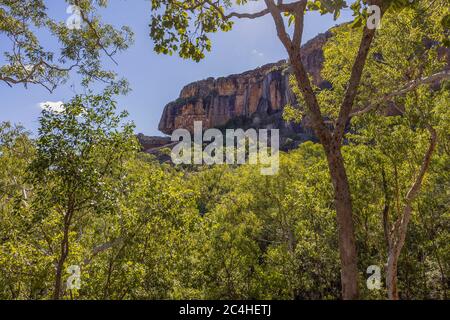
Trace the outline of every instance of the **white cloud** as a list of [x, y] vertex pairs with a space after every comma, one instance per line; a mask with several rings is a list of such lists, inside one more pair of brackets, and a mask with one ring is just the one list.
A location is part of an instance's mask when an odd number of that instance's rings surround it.
[[45, 101], [47, 102], [42, 102], [38, 104], [41, 109], [49, 111], [55, 113], [62, 113], [64, 110], [64, 103], [61, 101], [54, 102], [50, 101]]
[[253, 49], [251, 53], [254, 55], [261, 57], [265, 56], [264, 55], [263, 53], [258, 51], [259, 50]]

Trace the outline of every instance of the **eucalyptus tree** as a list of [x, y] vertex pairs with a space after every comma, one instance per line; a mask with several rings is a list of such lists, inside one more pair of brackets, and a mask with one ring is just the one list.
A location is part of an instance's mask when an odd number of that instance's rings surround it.
[[55, 253], [55, 267], [53, 298], [60, 299], [63, 294], [62, 280], [65, 264], [70, 254], [71, 245], [74, 240], [74, 227], [79, 225], [92, 214], [101, 215], [114, 214], [119, 208], [118, 204], [125, 177], [125, 161], [138, 149], [133, 132], [134, 125], [123, 122], [126, 112], [115, 115], [116, 104], [111, 98], [111, 92], [102, 95], [78, 96], [65, 105], [61, 113], [44, 110], [40, 120], [39, 136], [36, 141], [36, 156], [30, 167], [30, 180], [34, 187], [35, 194], [32, 206], [36, 222], [52, 220], [52, 231], [51, 251]]
[[[245, 13], [234, 11], [237, 7], [244, 6], [250, 2], [245, 0], [235, 1], [227, 0], [221, 1], [215, 0], [164, 1], [152, 0], [153, 12], [150, 35], [155, 43], [155, 50], [160, 53], [167, 54], [178, 52], [181, 57], [200, 61], [211, 48], [210, 34], [219, 31], [228, 31], [232, 28], [234, 19], [255, 19], [270, 15], [273, 19], [278, 38], [285, 48], [289, 58], [289, 63], [308, 115], [315, 133], [323, 147], [327, 158], [331, 179], [334, 189], [340, 251], [342, 296], [345, 300], [358, 298], [358, 283], [357, 250], [355, 242], [351, 195], [343, 157], [341, 150], [344, 140], [347, 126], [356, 108], [354, 102], [359, 93], [359, 87], [367, 59], [377, 31], [373, 24], [366, 23], [369, 17], [368, 6], [377, 6], [380, 20], [387, 10], [400, 10], [405, 6], [412, 5], [408, 0], [361, 0], [355, 1], [333, 0], [324, 0], [312, 1], [304, 0], [288, 2], [269, 0], [264, 0], [265, 8], [257, 12]], [[331, 119], [331, 125], [327, 123], [325, 111], [318, 100], [317, 93], [302, 62], [302, 42], [304, 27], [304, 19], [306, 11], [318, 11], [324, 14], [332, 14], [335, 18], [339, 16], [342, 9], [350, 4], [356, 18], [353, 25], [359, 32], [358, 50], [352, 58], [351, 71], [346, 80], [346, 86], [341, 98], [335, 106], [337, 116]]]
[[[367, 61], [360, 87], [360, 93], [355, 100], [355, 110], [350, 115], [355, 118], [352, 123], [352, 131], [357, 133], [348, 137], [357, 137], [354, 141], [367, 145], [374, 158], [381, 154], [379, 160], [383, 165], [380, 171], [383, 175], [380, 185], [384, 187], [385, 199], [385, 206], [383, 210], [383, 223], [387, 248], [386, 282], [389, 299], [399, 299], [397, 272], [400, 255], [405, 244], [409, 222], [410, 222], [437, 148], [440, 134], [445, 139], [440, 128], [448, 122], [443, 105], [448, 105], [448, 86], [446, 82], [450, 74], [448, 59], [450, 53], [441, 37], [449, 30], [442, 22], [449, 11], [446, 1], [435, 1], [431, 3], [421, 2], [397, 12], [386, 12], [383, 25], [373, 43], [372, 58]], [[351, 71], [351, 59], [359, 39], [358, 33], [347, 25], [335, 30], [335, 36], [325, 47], [325, 65], [322, 74], [333, 86], [333, 90], [323, 90], [319, 95], [319, 101], [326, 107], [327, 113], [333, 115], [333, 107], [344, 93], [347, 85], [346, 80]]]
[[[81, 76], [83, 84], [87, 85], [94, 81], [99, 81], [128, 90], [126, 81], [118, 78], [114, 72], [103, 67], [103, 61], [106, 57], [116, 64], [115, 55], [119, 52], [127, 49], [132, 42], [133, 34], [129, 28], [124, 26], [119, 29], [109, 24], [102, 23], [99, 13], [99, 9], [108, 5], [106, 0], [66, 0], [67, 8], [67, 19], [59, 20], [53, 17], [48, 8], [50, 1], [40, 0], [0, 0], [0, 33], [4, 58], [4, 62], [0, 67], [0, 82], [12, 87], [18, 85], [38, 85], [42, 86], [51, 92], [59, 85], [67, 81], [71, 71], [76, 72]], [[51, 42], [57, 43], [56, 50]]]

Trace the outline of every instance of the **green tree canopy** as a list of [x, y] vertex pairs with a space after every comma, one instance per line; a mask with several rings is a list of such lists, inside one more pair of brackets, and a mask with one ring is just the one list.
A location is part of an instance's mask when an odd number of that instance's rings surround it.
[[[117, 78], [116, 74], [112, 71], [104, 69], [102, 60], [106, 58], [114, 60], [115, 54], [128, 48], [132, 42], [133, 34], [129, 28], [124, 26], [118, 29], [109, 24], [102, 23], [98, 11], [99, 7], [107, 7], [107, 0], [66, 0], [68, 8], [72, 8], [69, 12], [79, 18], [80, 28], [69, 27], [66, 21], [59, 21], [51, 16], [48, 11], [47, 1], [43, 0], [0, 0], [0, 35], [2, 39], [2, 46], [5, 63], [0, 68], [0, 80], [10, 86], [21, 84], [25, 86], [32, 84], [38, 84], [51, 91], [67, 80], [71, 71], [77, 72], [86, 86], [94, 81], [100, 81], [127, 90], [126, 81]], [[57, 43], [58, 49], [54, 50], [48, 40], [42, 41], [44, 35], [49, 36]]]

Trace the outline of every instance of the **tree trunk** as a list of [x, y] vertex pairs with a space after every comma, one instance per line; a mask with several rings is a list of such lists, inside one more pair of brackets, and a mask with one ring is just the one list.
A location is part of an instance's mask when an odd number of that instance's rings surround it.
[[302, 92], [309, 109], [309, 114], [311, 118], [315, 132], [326, 153], [328, 165], [334, 191], [334, 201], [336, 209], [340, 256], [341, 262], [341, 275], [342, 299], [347, 300], [354, 300], [359, 298], [358, 282], [357, 253], [354, 231], [351, 196], [344, 161], [341, 152], [341, 147], [340, 142], [333, 139], [330, 132], [324, 123], [317, 100], [310, 85], [307, 85], [309, 82], [306, 71], [301, 63], [301, 56], [298, 52], [296, 59], [291, 61], [297, 81]]
[[[293, 69], [297, 84], [304, 98], [313, 128], [325, 150], [334, 189], [337, 219], [341, 265], [342, 299], [358, 299], [358, 283], [357, 254], [352, 215], [352, 206], [349, 186], [343, 159], [340, 150], [346, 126], [349, 120], [368, 53], [376, 31], [364, 28], [360, 46], [352, 70], [348, 85], [335, 127], [333, 131], [326, 126], [318, 101], [302, 61], [301, 46], [304, 24], [304, 16], [306, 1], [291, 3], [290, 13], [294, 13], [295, 19], [292, 41], [286, 30], [280, 7], [281, 1], [277, 6], [273, 0], [265, 0], [266, 5], [275, 23], [278, 37], [288, 52], [290, 64]], [[371, 0], [370, 4], [382, 5], [382, 0]]]
[[328, 163], [333, 186], [335, 199], [334, 199], [336, 210], [341, 268], [342, 299], [351, 300], [358, 299], [359, 292], [358, 287], [357, 249], [354, 234], [354, 227], [352, 215], [352, 204], [350, 190], [343, 159], [340, 148], [336, 147], [331, 150], [326, 150]]
[[430, 126], [426, 126], [430, 134], [430, 143], [421, 165], [419, 172], [412, 186], [405, 197], [405, 204], [402, 214], [396, 222], [389, 237], [388, 248], [389, 248], [387, 266], [386, 283], [388, 294], [388, 298], [391, 300], [399, 300], [398, 287], [398, 281], [397, 277], [398, 261], [405, 242], [408, 227], [412, 212], [412, 203], [417, 197], [420, 191], [424, 177], [430, 165], [432, 156], [436, 147], [437, 141], [437, 134], [435, 129]]
[[63, 240], [61, 244], [61, 253], [57, 263], [55, 279], [54, 292], [53, 300], [58, 300], [61, 298], [62, 284], [62, 275], [64, 264], [66, 260], [68, 255], [69, 249], [68, 237], [69, 229], [67, 225], [65, 225], [64, 228], [64, 233]]
[[69, 204], [68, 209], [64, 217], [64, 222], [63, 239], [61, 243], [61, 252], [58, 261], [56, 269], [54, 290], [53, 299], [56, 300], [60, 300], [62, 293], [62, 278], [63, 268], [69, 253], [69, 235], [70, 227], [72, 219], [74, 212], [74, 205], [72, 200], [69, 200]]
[[398, 260], [399, 256], [397, 256], [392, 250], [389, 254], [387, 263], [386, 280], [386, 285], [388, 293], [388, 299], [393, 300], [399, 300], [398, 290], [397, 283], [398, 282], [397, 273]]

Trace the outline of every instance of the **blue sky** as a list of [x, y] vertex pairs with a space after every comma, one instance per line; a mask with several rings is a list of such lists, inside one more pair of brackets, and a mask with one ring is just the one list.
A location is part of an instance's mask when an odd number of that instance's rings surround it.
[[[167, 103], [177, 98], [182, 87], [191, 82], [210, 77], [217, 77], [246, 71], [268, 63], [275, 62], [286, 58], [286, 54], [276, 35], [274, 24], [270, 16], [254, 20], [237, 20], [232, 31], [213, 35], [212, 39], [213, 45], [212, 52], [208, 53], [205, 59], [199, 63], [181, 59], [177, 56], [165, 56], [156, 54], [153, 50], [153, 44], [148, 34], [151, 15], [149, 2], [144, 0], [111, 0], [108, 8], [101, 11], [104, 21], [118, 26], [129, 25], [135, 34], [135, 43], [131, 48], [115, 57], [119, 65], [113, 68], [119, 75], [128, 79], [132, 90], [128, 95], [118, 97], [119, 108], [129, 110], [130, 118], [136, 125], [136, 131], [149, 135], [162, 135], [157, 129], [162, 110]], [[39, 103], [50, 101], [67, 101], [77, 93], [82, 93], [83, 89], [76, 76], [51, 94], [41, 86], [29, 86], [27, 90], [22, 86], [10, 87], [0, 81], [0, 121], [9, 121], [22, 124], [29, 130], [36, 133], [38, 126], [38, 118], [41, 111]], [[338, 23], [351, 20], [351, 10], [344, 10], [339, 20], [334, 22], [330, 15], [322, 16], [316, 13], [308, 13], [305, 22], [304, 42]], [[60, 0], [47, 1], [51, 15], [63, 21], [69, 16], [66, 12], [67, 2]], [[54, 40], [43, 37], [40, 42], [46, 47], [55, 47]], [[258, 1], [249, 7], [240, 10], [251, 12], [263, 5], [262, 1]], [[0, 53], [6, 51], [4, 39], [0, 37]], [[112, 66], [109, 62], [105, 60], [106, 66]]]

